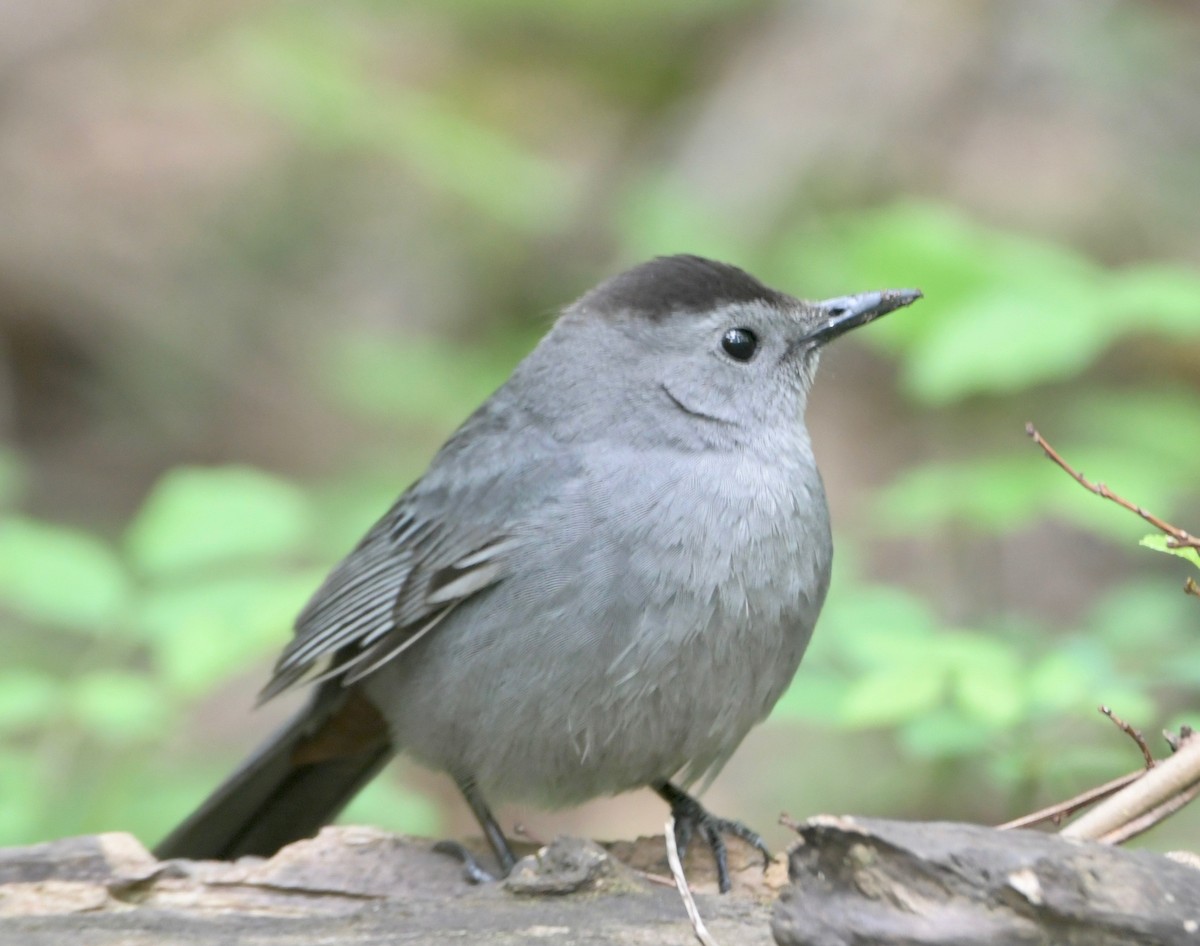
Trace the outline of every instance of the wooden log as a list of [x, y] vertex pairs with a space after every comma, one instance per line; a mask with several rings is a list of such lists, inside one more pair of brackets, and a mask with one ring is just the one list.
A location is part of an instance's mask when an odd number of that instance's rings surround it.
[[781, 946], [883, 946], [1050, 944], [1057, 946], [1168, 946], [1200, 943], [1200, 871], [1169, 857], [1031, 831], [1003, 831], [967, 824], [905, 822], [844, 817], [819, 817], [800, 826], [801, 843], [790, 852], [791, 886], [781, 897], [773, 919], [774, 934]]

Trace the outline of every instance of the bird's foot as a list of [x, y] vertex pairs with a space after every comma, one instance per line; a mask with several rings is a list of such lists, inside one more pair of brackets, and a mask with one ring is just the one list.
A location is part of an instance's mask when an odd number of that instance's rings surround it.
[[681, 861], [693, 836], [699, 834], [711, 849], [715, 860], [718, 886], [721, 894], [731, 889], [727, 852], [724, 835], [735, 836], [756, 848], [763, 856], [765, 868], [770, 862], [771, 856], [769, 850], [760, 835], [740, 822], [717, 817], [708, 812], [697, 800], [669, 782], [663, 782], [652, 787], [670, 805], [675, 827], [675, 838]]
[[462, 862], [464, 880], [473, 885], [477, 885], [495, 882], [499, 878], [480, 864], [475, 855], [459, 842], [448, 840], [442, 840], [435, 844], [433, 850], [438, 853], [449, 855]]

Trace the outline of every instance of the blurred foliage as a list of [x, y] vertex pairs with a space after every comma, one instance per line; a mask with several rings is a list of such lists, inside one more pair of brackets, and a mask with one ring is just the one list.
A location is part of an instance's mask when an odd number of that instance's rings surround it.
[[[181, 467], [164, 474], [114, 545], [84, 531], [28, 518], [11, 507], [0, 521], [0, 598], [23, 659], [0, 679], [0, 725], [8, 767], [47, 789], [16, 796], [7, 807], [4, 842], [31, 841], [67, 830], [50, 790], [76, 765], [80, 776], [100, 752], [106, 761], [94, 778], [93, 803], [76, 828], [121, 824], [152, 837], [166, 826], [164, 811], [124, 794], [132, 761], [161, 743], [190, 705], [244, 667], [261, 664], [323, 574], [321, 533], [350, 538], [367, 526], [369, 511], [254, 469]], [[1007, 615], [969, 626], [949, 625], [911, 592], [865, 579], [853, 550], [840, 546], [836, 580], [810, 654], [774, 718], [847, 729], [887, 728], [914, 758], [983, 762], [997, 784], [1011, 786], [1100, 778], [1128, 766], [1127, 751], [1117, 742], [1102, 748], [1090, 720], [1099, 701], [1134, 719], [1157, 720], [1183, 710], [1200, 686], [1200, 651], [1190, 645], [1193, 616], [1169, 583], [1134, 579], [1103, 594], [1073, 630]], [[938, 208], [905, 205], [840, 226], [839, 258], [860, 263], [829, 285], [865, 285], [877, 259], [884, 283], [917, 273], [929, 298], [930, 317], [894, 319], [876, 343], [897, 360], [912, 396], [942, 402], [1072, 375], [1102, 354], [1102, 346], [1025, 366], [997, 367], [1013, 350], [1011, 335], [1027, 335], [1018, 348], [1035, 347], [1039, 326], [1052, 318], [1063, 337], [1082, 337], [1093, 324], [1091, 306], [1047, 308], [1045, 301], [1084, 295], [1101, 275], [1112, 286], [1129, 274], [1104, 272], [1063, 249], [983, 229]], [[1025, 528], [1044, 515], [1057, 516], [1101, 540], [1129, 532], [1120, 515], [1045, 469], [1033, 452], [916, 464], [879, 491], [874, 519], [886, 535], [945, 527], [993, 536]], [[347, 412], [410, 417], [447, 430], [502, 380], [516, 354], [507, 346], [471, 348], [348, 336], [337, 339], [320, 369], [330, 394]], [[1199, 471], [1195, 439], [1146, 438], [1147, 417], [1165, 418], [1182, 430], [1196, 430], [1200, 415], [1184, 394], [1168, 390], [1120, 394], [1079, 385], [1059, 412], [1073, 437], [1069, 454], [1123, 476], [1136, 494], [1161, 503]], [[382, 784], [361, 802], [363, 816], [418, 832], [436, 830], [429, 804]], [[1024, 259], [1040, 259], [1037, 300], [1029, 284], [1015, 285], [1007, 265], [982, 271], [963, 245], [1003, 246], [1018, 271]], [[1110, 340], [1145, 327], [1146, 309], [1132, 305], [1106, 312]], [[1155, 330], [1182, 341], [1195, 337], [1195, 325], [1159, 318]], [[906, 250], [886, 242], [899, 214], [909, 219], [902, 232], [919, 235]], [[1040, 732], [1075, 732], [1073, 747], [1049, 753]], [[20, 483], [20, 463], [10, 450], [0, 466], [0, 485]], [[376, 514], [385, 509], [395, 484], [367, 492]], [[1090, 420], [1098, 409], [1121, 424], [1099, 431]]]
[[[1200, 473], [1200, 410], [1191, 376], [1103, 372], [1104, 359], [1135, 343], [1194, 353], [1200, 343], [1200, 275], [1168, 259], [1109, 265], [1068, 243], [998, 227], [933, 199], [862, 201], [830, 211], [794, 194], [754, 222], [723, 210], [654, 143], [627, 165], [617, 161], [631, 126], [657, 127], [686, 107], [692, 80], [710, 70], [708, 35], [745, 24], [768, 5], [740, 0], [493, 4], [464, 0], [442, 5], [364, 1], [334, 6], [269, 4], [198, 45], [210, 83], [255, 116], [281, 123], [314, 154], [352, 154], [351, 175], [379, 162], [437, 207], [419, 226], [443, 226], [497, 268], [520, 263], [512, 248], [568, 239], [581, 220], [625, 262], [680, 249], [734, 260], [774, 284], [818, 297], [879, 286], [920, 286], [926, 300], [857, 337], [896, 369], [900, 393], [924, 416], [959, 425], [950, 445], [926, 443], [861, 506], [858, 522], [839, 522], [835, 582], [808, 658], [771, 722], [887, 736], [904, 756], [938, 771], [937, 796], [896, 801], [895, 811], [939, 814], [972, 772], [985, 771], [1012, 816], [1036, 798], [1072, 792], [1137, 765], [1127, 745], [1094, 716], [1100, 702], [1145, 728], [1186, 718], [1200, 685], [1194, 609], [1166, 573], [1138, 564], [1073, 614], [952, 607], [893, 580], [878, 559], [944, 536], [982, 548], [1031, 533], [1048, 518], [1066, 527], [1081, 555], [1132, 548], [1137, 528], [1019, 447], [1021, 417], [996, 434], [975, 420], [999, 404], [1028, 410], [1065, 455], [1157, 512], [1184, 509]], [[236, 761], [164, 744], [275, 655], [294, 616], [331, 566], [421, 469], [430, 449], [501, 381], [541, 329], [542, 295], [584, 288], [569, 270], [526, 274], [524, 289], [488, 291], [490, 310], [524, 313], [506, 325], [482, 313], [475, 334], [401, 332], [328, 318], [307, 381], [334, 417], [384, 432], [385, 452], [350, 451], [334, 476], [302, 484], [249, 466], [183, 465], [163, 473], [120, 532], [33, 516], [25, 500], [34, 466], [21, 450], [0, 445], [0, 605], [7, 658], [0, 681], [0, 845], [115, 827], [156, 839]], [[241, 265], [281, 268], [299, 305], [320, 249], [304, 239], [312, 222], [292, 188], [310, 180], [296, 169], [246, 198], [254, 222], [231, 243]], [[556, 136], [534, 125], [521, 84], [502, 81], [518, 60], [546, 90], [569, 79], [569, 93], [623, 119], [602, 125], [617, 144], [592, 167], [574, 157], [570, 122]], [[464, 55], [448, 80], [423, 84], [394, 81], [381, 26], [409, 15], [419, 53], [424, 29], [484, 38], [489, 68]], [[349, 815], [413, 832], [436, 833], [438, 814], [429, 801], [382, 779], [365, 792]], [[582, 30], [592, 39], [583, 53], [556, 39]], [[1155, 64], [1154, 47], [1143, 31], [1137, 54]], [[420, 258], [426, 243], [411, 238], [400, 255]], [[355, 213], [334, 194], [328, 214]], [[953, 814], [983, 816], [961, 797]]]
[[824, 222], [820, 230], [797, 234], [794, 253], [812, 269], [807, 273], [816, 291], [835, 293], [839, 286], [869, 284], [901, 285], [918, 273], [926, 293], [920, 318], [886, 320], [869, 337], [872, 342], [900, 356], [901, 378], [907, 392], [928, 405], [948, 404], [976, 394], [1002, 394], [1075, 376], [1095, 362], [1115, 342], [1127, 336], [1154, 336], [1186, 342], [1200, 339], [1200, 319], [1196, 319], [1200, 275], [1189, 267], [1159, 262], [1111, 270], [1070, 247], [982, 226], [946, 207], [911, 202], [896, 204], [877, 213]]

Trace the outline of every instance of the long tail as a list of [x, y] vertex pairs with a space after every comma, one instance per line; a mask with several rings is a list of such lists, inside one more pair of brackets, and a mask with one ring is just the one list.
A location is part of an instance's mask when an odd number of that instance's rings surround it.
[[358, 691], [340, 689], [336, 683], [318, 690], [308, 705], [278, 731], [155, 848], [157, 858], [232, 859], [245, 855], [270, 856], [286, 844], [311, 836], [332, 819], [393, 755], [385, 722], [374, 707]]

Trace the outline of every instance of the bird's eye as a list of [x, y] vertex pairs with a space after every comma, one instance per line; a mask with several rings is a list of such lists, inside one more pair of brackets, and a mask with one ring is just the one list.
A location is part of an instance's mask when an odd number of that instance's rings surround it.
[[721, 344], [724, 351], [735, 360], [745, 362], [750, 360], [756, 352], [758, 345], [758, 340], [755, 334], [747, 328], [734, 328], [726, 331], [722, 338]]

